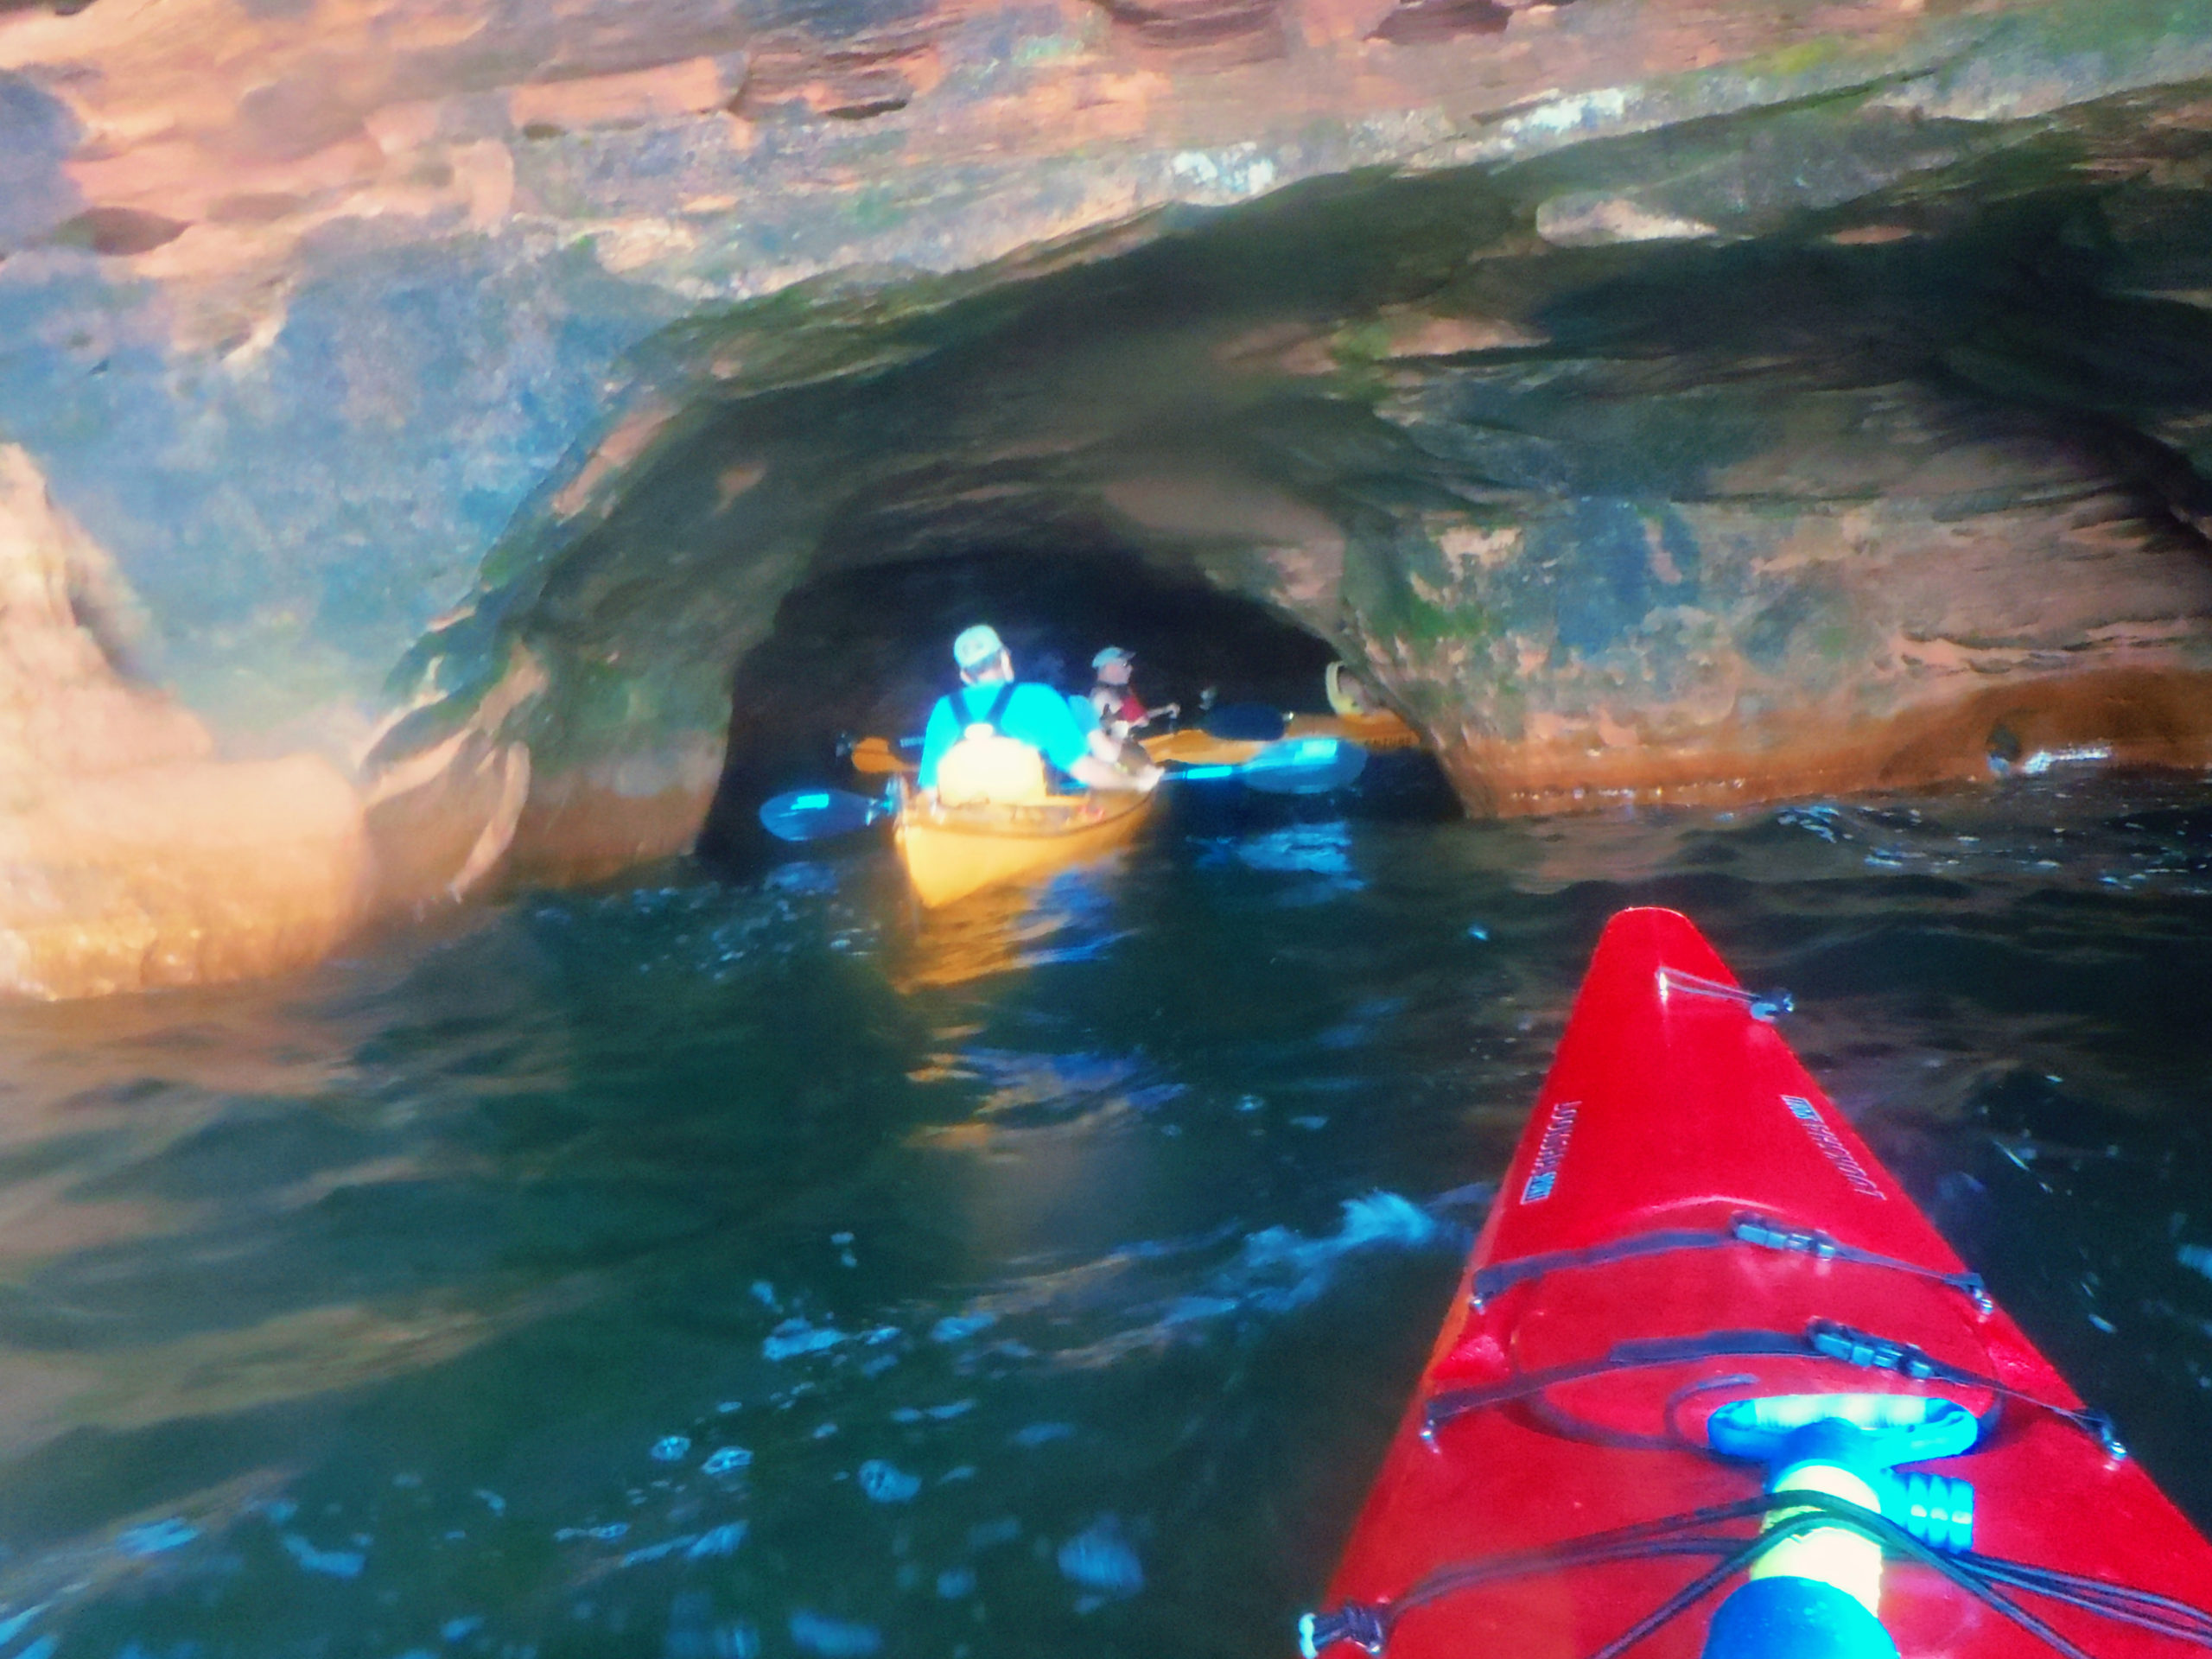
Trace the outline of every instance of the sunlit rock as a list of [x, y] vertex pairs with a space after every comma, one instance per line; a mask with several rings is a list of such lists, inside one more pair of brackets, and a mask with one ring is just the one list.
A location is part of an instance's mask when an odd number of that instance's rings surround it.
[[242, 977], [317, 960], [359, 920], [365, 895], [366, 851], [353, 787], [327, 760], [304, 755], [261, 761], [219, 762], [202, 724], [164, 696], [124, 679], [109, 658], [129, 638], [134, 607], [109, 563], [78, 525], [53, 506], [40, 475], [20, 448], [0, 447], [0, 992], [60, 997]]

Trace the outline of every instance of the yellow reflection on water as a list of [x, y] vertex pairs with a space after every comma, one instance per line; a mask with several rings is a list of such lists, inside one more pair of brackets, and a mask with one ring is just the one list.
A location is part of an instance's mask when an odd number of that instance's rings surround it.
[[987, 888], [948, 906], [918, 911], [918, 925], [887, 956], [887, 975], [900, 994], [958, 987], [1061, 959], [1089, 947], [1083, 935], [1105, 925], [1110, 878], [1119, 863], [1118, 856], [1080, 869], [1061, 872], [1045, 882]]
[[921, 912], [912, 935], [895, 949], [889, 967], [891, 982], [900, 994], [961, 985], [1023, 967], [1024, 949], [1056, 931], [1060, 923], [1039, 910], [1037, 889], [1016, 887], [987, 889], [950, 906]]

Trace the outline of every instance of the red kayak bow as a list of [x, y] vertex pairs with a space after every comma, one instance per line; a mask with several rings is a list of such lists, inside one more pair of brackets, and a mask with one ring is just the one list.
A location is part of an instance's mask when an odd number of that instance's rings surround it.
[[2212, 1549], [1980, 1286], [1805, 1071], [1770, 1022], [1785, 1003], [1746, 994], [1692, 923], [1670, 911], [1621, 912], [1605, 928], [1553, 1065], [1440, 1339], [1319, 1613], [1300, 1627], [1308, 1655], [1425, 1659], [1854, 1659], [1898, 1652], [1907, 1659], [2164, 1658], [2211, 1643]]

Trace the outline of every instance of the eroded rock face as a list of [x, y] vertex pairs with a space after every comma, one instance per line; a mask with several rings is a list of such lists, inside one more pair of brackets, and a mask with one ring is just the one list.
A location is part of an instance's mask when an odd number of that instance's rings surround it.
[[[2007, 748], [2101, 746], [2119, 762], [2202, 767], [2212, 755], [2212, 560], [2194, 526], [2198, 486], [2150, 447], [2053, 410], [1989, 398], [1942, 367], [1948, 343], [1889, 296], [1840, 311], [1817, 294], [1841, 270], [1812, 258], [1767, 275], [1709, 264], [1710, 295], [1685, 295], [1669, 353], [1484, 363], [1468, 359], [1398, 375], [1377, 411], [1491, 499], [1400, 516], [1389, 553], [1365, 571], [1356, 630], [1379, 677], [1426, 718], [1471, 805], [1520, 813], [1630, 801], [1764, 798], [1987, 776]], [[1746, 311], [1698, 325], [1688, 311], [1723, 294]]]
[[864, 286], [964, 271], [1171, 206], [1222, 207], [1362, 167], [1528, 170], [1513, 231], [1568, 250], [1778, 233], [1827, 213], [1847, 234], [1908, 230], [1864, 211], [1901, 180], [2009, 150], [2044, 126], [2064, 135], [2040, 182], [2085, 165], [2104, 177], [2159, 164], [2155, 137], [2190, 125], [2185, 87], [2205, 73], [2212, 47], [2185, 10], [2105, 0], [1867, 0], [1816, 7], [1614, 0], [1546, 4], [1328, 0], [776, 6], [601, 0], [558, 8], [476, 0], [103, 0], [0, 10], [0, 330], [16, 347], [0, 378], [0, 436], [25, 444], [148, 602], [162, 675], [221, 730], [281, 731], [343, 750], [370, 727], [393, 660], [468, 590], [486, 547], [549, 474], [563, 487], [662, 353], [629, 356], [664, 326], [830, 276]]
[[199, 721], [165, 696], [119, 677], [100, 641], [104, 633], [120, 652], [137, 631], [134, 607], [105, 553], [52, 501], [38, 469], [20, 447], [0, 446], [0, 773], [18, 779], [59, 772], [98, 772], [205, 759], [212, 742]]
[[545, 671], [542, 692], [506, 709], [499, 730], [531, 747], [541, 776], [607, 765], [643, 734], [708, 741], [725, 709], [721, 665], [756, 644], [792, 582], [989, 548], [1127, 550], [1262, 601], [1359, 659], [1432, 736], [1471, 809], [1528, 813], [1634, 801], [1750, 800], [1981, 777], [2036, 749], [2101, 747], [2116, 762], [2197, 766], [2212, 759], [2212, 570], [2201, 529], [2207, 498], [2190, 458], [2203, 414], [2184, 379], [2212, 363], [2212, 341], [2195, 308], [2149, 298], [2212, 251], [2212, 221], [2194, 198], [2149, 215], [2140, 184], [1988, 204], [1948, 165], [1859, 204], [1880, 233], [1820, 218], [1788, 239], [1705, 237], [1560, 251], [1526, 233], [1551, 181], [1481, 174], [1311, 185], [1174, 232], [857, 298], [825, 293], [690, 325], [674, 370], [514, 534], [475, 607], [426, 639], [410, 664], [424, 688], [458, 683], [386, 740], [396, 763], [472, 714], [471, 666], [523, 642]]
[[[1772, 796], [1975, 774], [2052, 743], [2178, 766], [2205, 762], [2210, 654], [2201, 494], [2211, 422], [2212, 22], [2153, 0], [1847, 0], [1818, 7], [1642, 0], [1102, 0], [702, 7], [689, 0], [496, 6], [488, 0], [74, 0], [0, 7], [0, 429], [25, 448], [114, 565], [22, 610], [43, 690], [0, 709], [0, 747], [26, 776], [203, 764], [206, 721], [232, 752], [359, 761], [376, 908], [415, 911], [508, 879], [594, 877], [690, 843], [722, 761], [732, 671], [798, 582], [1013, 546], [1135, 556], [1259, 600], [1366, 664], [1436, 741], [1471, 807], [1539, 811], [1604, 800]], [[175, 703], [109, 674], [131, 593], [145, 617], [130, 658]], [[310, 842], [338, 849], [352, 794], [318, 786]]]
[[229, 764], [215, 760], [207, 728], [168, 698], [119, 676], [101, 641], [126, 639], [132, 607], [111, 565], [78, 525], [54, 506], [35, 469], [20, 448], [0, 446], [0, 993], [62, 997], [230, 979], [316, 961], [359, 920], [365, 895], [366, 845], [352, 785], [330, 764], [312, 756]]

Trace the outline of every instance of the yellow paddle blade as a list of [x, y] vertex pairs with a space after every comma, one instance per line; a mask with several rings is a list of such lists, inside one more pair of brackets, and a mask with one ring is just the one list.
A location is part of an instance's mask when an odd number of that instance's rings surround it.
[[908, 772], [915, 770], [915, 763], [900, 756], [889, 740], [880, 737], [867, 737], [855, 743], [850, 753], [851, 763], [856, 771], [866, 774], [886, 775], [896, 772]]
[[1146, 736], [1141, 745], [1155, 764], [1174, 762], [1189, 765], [1224, 764], [1235, 766], [1252, 758], [1264, 747], [1261, 742], [1220, 739], [1196, 728]]

